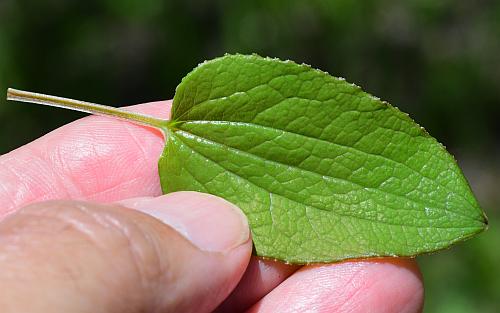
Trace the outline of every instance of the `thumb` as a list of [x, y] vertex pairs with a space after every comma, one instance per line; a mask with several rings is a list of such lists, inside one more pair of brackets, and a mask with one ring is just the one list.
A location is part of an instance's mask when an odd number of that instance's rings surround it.
[[155, 198], [142, 198], [123, 201], [120, 205], [106, 205], [69, 201], [53, 201], [30, 205], [9, 216], [0, 223], [0, 312], [207, 312], [213, 310], [234, 288], [243, 274], [250, 257], [252, 247], [246, 219], [239, 209], [225, 200], [209, 195], [193, 192], [179, 192]]

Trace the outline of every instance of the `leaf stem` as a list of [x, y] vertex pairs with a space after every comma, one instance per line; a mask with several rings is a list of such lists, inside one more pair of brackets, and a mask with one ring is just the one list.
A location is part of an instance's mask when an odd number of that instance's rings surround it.
[[156, 128], [165, 132], [167, 130], [170, 120], [156, 118], [151, 116], [145, 115], [138, 113], [127, 111], [117, 108], [93, 103], [66, 98], [47, 95], [43, 94], [8, 88], [7, 93], [7, 100], [12, 100], [45, 105], [69, 109], [77, 111], [115, 118], [131, 122], [145, 126]]

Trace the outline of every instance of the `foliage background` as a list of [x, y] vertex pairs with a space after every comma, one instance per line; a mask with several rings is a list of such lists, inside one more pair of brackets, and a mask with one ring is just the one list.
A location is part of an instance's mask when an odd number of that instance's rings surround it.
[[[500, 170], [497, 162], [500, 150], [500, 1], [487, 0], [465, 1], [437, 0], [381, 1], [261, 0], [254, 1], [206, 0], [162, 1], [158, 0], [83, 0], [0, 0], [0, 90], [5, 91], [8, 86], [118, 106], [171, 98], [182, 77], [201, 61], [221, 55], [226, 52], [255, 53], [307, 63], [353, 82], [407, 112], [455, 155], [490, 218], [490, 230], [479, 237], [439, 254], [419, 257], [426, 285], [426, 312], [500, 312], [500, 232], [497, 226], [500, 219], [498, 186]], [[16, 103], [7, 103], [0, 98], [0, 153], [4, 153], [82, 115], [72, 112]]]

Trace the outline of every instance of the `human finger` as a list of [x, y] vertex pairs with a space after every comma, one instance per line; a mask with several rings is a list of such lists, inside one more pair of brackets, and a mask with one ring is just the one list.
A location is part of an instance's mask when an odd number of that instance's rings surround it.
[[424, 293], [421, 275], [414, 260], [399, 258], [387, 258], [383, 259], [345, 261], [341, 263], [325, 265], [305, 266], [296, 272], [247, 311], [250, 313], [281, 312], [399, 312], [413, 313], [422, 311]]
[[271, 291], [302, 266], [288, 264], [278, 261], [261, 258], [253, 255], [249, 264], [240, 282], [227, 299], [219, 306], [215, 312], [219, 313], [228, 312], [241, 312], [247, 309]]
[[2, 313], [18, 312], [192, 312], [210, 312], [227, 296], [238, 282], [246, 267], [251, 253], [251, 241], [246, 219], [239, 209], [225, 200], [209, 195], [192, 192], [179, 192], [152, 199], [135, 200], [130, 204], [135, 210], [114, 204], [110, 205], [71, 201], [54, 201], [32, 204], [5, 218], [0, 224], [0, 309]]
[[[139, 196], [157, 196], [161, 194], [158, 174], [157, 163], [164, 145], [163, 135], [157, 130], [114, 119], [97, 116], [90, 116], [65, 125], [34, 141], [0, 157], [0, 219], [17, 208], [34, 202], [53, 199], [73, 199], [109, 202]], [[126, 109], [164, 118], [169, 117], [171, 101], [161, 101], [133, 106]]]

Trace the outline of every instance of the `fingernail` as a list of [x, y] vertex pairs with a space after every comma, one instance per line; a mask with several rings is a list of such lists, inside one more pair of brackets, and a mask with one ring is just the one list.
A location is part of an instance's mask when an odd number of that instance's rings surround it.
[[205, 251], [220, 252], [226, 252], [248, 241], [250, 235], [248, 223], [246, 217], [239, 208], [224, 199], [211, 195], [202, 193], [187, 191], [168, 194], [155, 198], [140, 198], [124, 200], [119, 202], [123, 206], [139, 210], [154, 217], [167, 224], [176, 230], [201, 250]]

